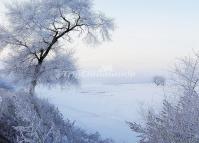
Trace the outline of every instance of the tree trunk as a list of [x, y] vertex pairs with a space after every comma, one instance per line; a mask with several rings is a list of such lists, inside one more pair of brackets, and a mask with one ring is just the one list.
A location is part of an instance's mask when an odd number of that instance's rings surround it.
[[38, 78], [40, 70], [42, 63], [40, 62], [36, 65], [33, 77], [31, 82], [29, 92], [31, 96], [32, 94], [32, 97], [35, 93], [35, 88], [37, 84], [38, 80]]
[[32, 97], [35, 93], [35, 88], [37, 84], [37, 80], [35, 79], [33, 80], [32, 80], [29, 91], [30, 95], [32, 95]]

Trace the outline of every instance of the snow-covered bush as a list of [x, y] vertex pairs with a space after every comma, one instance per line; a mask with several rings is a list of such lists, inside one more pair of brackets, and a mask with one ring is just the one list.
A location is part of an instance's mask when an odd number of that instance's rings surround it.
[[140, 124], [129, 122], [128, 123], [133, 132], [139, 133], [140, 143], [199, 143], [199, 92], [198, 88], [199, 76], [199, 56], [195, 54], [195, 57], [191, 58], [187, 58], [180, 61], [177, 65], [175, 71], [175, 83], [174, 87], [181, 90], [177, 90], [176, 96], [179, 96], [178, 100], [174, 103], [166, 99], [163, 102], [163, 107], [160, 113], [156, 113], [153, 111], [148, 111], [148, 114], [146, 115], [145, 124]]
[[112, 143], [112, 141], [107, 139], [108, 140], [103, 140], [98, 133], [90, 134], [83, 130], [77, 127], [71, 122], [67, 120], [64, 120], [62, 114], [52, 105], [46, 100], [42, 100], [34, 96], [27, 96], [28, 93], [20, 92], [16, 93], [4, 89], [0, 89], [0, 96], [2, 100], [0, 103], [0, 136], [4, 137], [13, 143]]
[[153, 82], [158, 86], [164, 86], [166, 83], [166, 79], [162, 76], [157, 76], [153, 77]]

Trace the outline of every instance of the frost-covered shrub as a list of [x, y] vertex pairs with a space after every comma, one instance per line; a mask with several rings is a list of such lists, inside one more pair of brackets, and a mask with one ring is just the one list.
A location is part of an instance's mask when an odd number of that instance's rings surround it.
[[28, 93], [20, 92], [16, 93], [4, 89], [0, 89], [0, 95], [1, 99], [0, 106], [0, 135], [8, 140], [13, 143], [112, 143], [112, 141], [107, 139], [108, 140], [103, 140], [98, 133], [92, 134], [87, 133], [83, 130], [77, 127], [71, 122], [67, 120], [64, 120], [62, 114], [52, 105], [46, 100], [42, 100], [34, 96], [27, 96]]
[[166, 99], [163, 102], [163, 107], [161, 112], [156, 113], [150, 110], [148, 112], [145, 119], [145, 123], [141, 125], [136, 123], [128, 122], [129, 125], [133, 132], [139, 133], [140, 143], [199, 143], [199, 73], [199, 55], [194, 56], [196, 57], [183, 59], [180, 63], [177, 64], [175, 71], [175, 78], [174, 80], [176, 84], [172, 85], [179, 90], [175, 93], [178, 97], [179, 96], [178, 100], [174, 103]]
[[166, 99], [163, 103], [163, 108], [161, 112], [162, 113], [155, 114], [154, 112], [150, 111], [148, 113], [146, 117], [146, 121], [144, 125], [142, 127], [140, 124], [128, 122], [130, 123], [128, 123], [131, 129], [135, 132], [139, 134], [140, 142], [141, 143], [198, 143], [199, 141], [199, 121], [198, 123], [199, 117], [199, 96], [197, 95], [193, 95], [188, 98], [185, 96], [181, 98], [177, 105], [173, 105], [169, 102]]
[[12, 93], [6, 91], [0, 88], [0, 135], [4, 138], [8, 139], [10, 142], [14, 142], [16, 138], [16, 130], [12, 127], [15, 126], [16, 126], [18, 121], [15, 115], [16, 115], [14, 110], [14, 106], [12, 100], [10, 98], [12, 95]]

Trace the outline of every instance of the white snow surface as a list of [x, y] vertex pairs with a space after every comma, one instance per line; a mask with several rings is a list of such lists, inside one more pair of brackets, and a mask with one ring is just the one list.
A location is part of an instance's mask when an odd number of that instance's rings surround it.
[[153, 84], [146, 83], [138, 84], [105, 84], [95, 83], [89, 84], [84, 83], [77, 87], [66, 88], [62, 89], [58, 87], [45, 88], [41, 86], [37, 88], [37, 95], [43, 98], [47, 98], [49, 101], [57, 106], [63, 115], [65, 119], [75, 120], [77, 125], [85, 129], [89, 132], [93, 132], [97, 131], [101, 134], [103, 138], [112, 138], [118, 143], [136, 143], [137, 139], [135, 134], [131, 132], [125, 121], [131, 121], [142, 122], [142, 117], [141, 113], [151, 107], [155, 108], [159, 108], [162, 102], [163, 96], [163, 91], [162, 87], [158, 87]]

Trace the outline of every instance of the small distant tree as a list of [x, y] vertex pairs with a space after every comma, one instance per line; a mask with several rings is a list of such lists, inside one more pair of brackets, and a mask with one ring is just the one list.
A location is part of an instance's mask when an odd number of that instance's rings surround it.
[[153, 77], [153, 82], [158, 86], [164, 86], [166, 83], [166, 79], [162, 76], [157, 76]]
[[199, 75], [199, 57], [196, 53], [195, 56], [191, 58], [186, 58], [177, 63], [175, 68], [174, 73], [175, 88], [180, 89], [176, 94], [178, 96], [180, 95], [177, 102], [173, 103], [166, 98], [163, 102], [163, 107], [161, 112], [156, 113], [153, 111], [149, 110], [147, 114], [145, 119], [145, 123], [142, 125], [132, 122], [128, 122], [129, 127], [135, 132], [139, 134], [140, 143], [198, 143], [199, 141], [199, 121], [198, 123], [199, 115]]
[[110, 33], [114, 28], [112, 19], [105, 17], [104, 14], [94, 11], [92, 1], [90, 0], [30, 0], [21, 2], [12, 1], [12, 4], [7, 6], [7, 11], [6, 15], [8, 19], [8, 25], [5, 27], [1, 26], [0, 31], [0, 37], [1, 47], [9, 49], [9, 53], [5, 59], [6, 63], [5, 68], [6, 73], [11, 73], [15, 80], [26, 85], [30, 85], [30, 94], [34, 95], [35, 86], [39, 83], [47, 85], [58, 84], [64, 85], [75, 81], [75, 78], [72, 73], [77, 70], [76, 69], [73, 56], [71, 52], [67, 50], [71, 42], [82, 39], [89, 44], [96, 43], [110, 39]]

